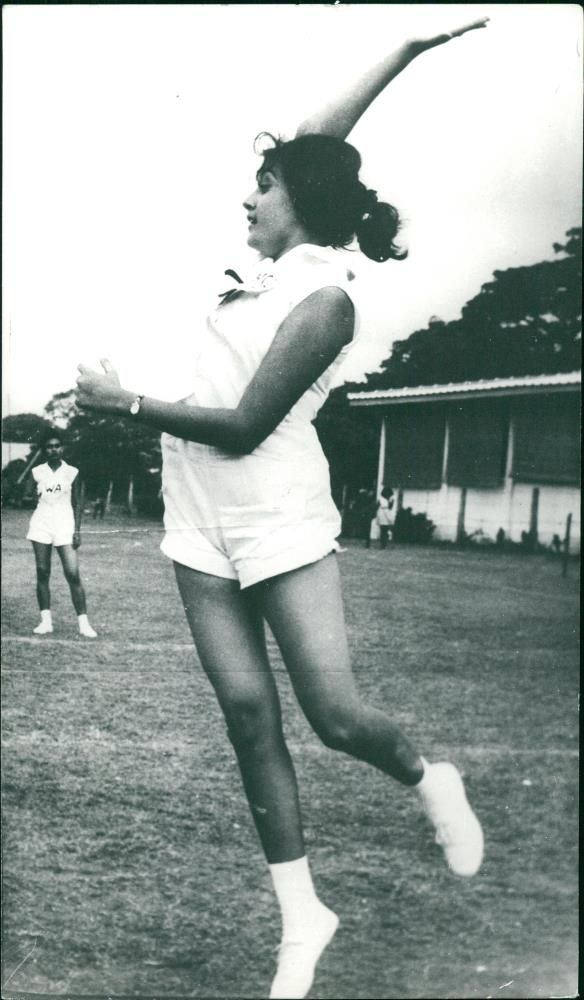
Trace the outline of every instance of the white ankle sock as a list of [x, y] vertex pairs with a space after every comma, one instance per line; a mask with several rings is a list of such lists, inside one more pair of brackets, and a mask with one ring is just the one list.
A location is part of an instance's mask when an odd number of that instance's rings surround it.
[[81, 628], [85, 626], [89, 626], [89, 622], [87, 614], [80, 614], [79, 616], [78, 614], [78, 619], [79, 627]]
[[40, 614], [41, 616], [41, 622], [50, 626], [52, 626], [52, 615], [51, 610], [41, 610]]
[[307, 857], [305, 856], [297, 860], [269, 865], [275, 891], [281, 910], [283, 930], [283, 938], [293, 937], [302, 932], [306, 933], [307, 915], [318, 909], [324, 908], [317, 895], [313, 884]]
[[418, 783], [413, 787], [419, 792], [424, 792], [427, 785], [430, 764], [424, 757], [420, 756], [421, 761], [423, 766], [423, 773], [422, 777]]

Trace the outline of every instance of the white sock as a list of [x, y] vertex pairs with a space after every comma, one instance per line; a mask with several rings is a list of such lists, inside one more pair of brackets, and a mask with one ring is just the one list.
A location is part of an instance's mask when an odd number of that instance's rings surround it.
[[41, 610], [40, 614], [41, 616], [41, 622], [49, 626], [52, 626], [52, 615], [51, 610]]
[[89, 623], [88, 619], [87, 614], [78, 615], [79, 631], [81, 635], [91, 638], [95, 638], [97, 634], [94, 630]]
[[416, 790], [423, 793], [427, 786], [429, 770], [430, 766], [428, 762], [424, 757], [420, 756], [421, 761], [424, 769], [422, 777], [418, 783], [414, 786]]
[[307, 916], [315, 911], [324, 909], [324, 905], [319, 900], [313, 884], [307, 857], [305, 856], [294, 861], [278, 863], [269, 865], [275, 891], [281, 910], [283, 930], [283, 938], [293, 938], [299, 934], [304, 937], [307, 930]]

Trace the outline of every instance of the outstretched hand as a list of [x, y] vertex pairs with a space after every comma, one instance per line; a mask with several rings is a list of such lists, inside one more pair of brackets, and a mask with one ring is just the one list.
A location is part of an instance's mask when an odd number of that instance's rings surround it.
[[101, 364], [104, 372], [103, 374], [80, 364], [78, 368], [80, 375], [77, 380], [77, 399], [79, 406], [83, 408], [108, 412], [114, 412], [119, 409], [123, 399], [127, 394], [121, 389], [119, 377], [110, 362], [106, 359], [101, 359]]
[[490, 19], [489, 17], [483, 17], [464, 25], [457, 29], [452, 30], [449, 34], [452, 38], [460, 36], [469, 31], [484, 28], [486, 27]]
[[454, 29], [449, 32], [444, 33], [424, 39], [418, 39], [415, 44], [419, 47], [421, 51], [443, 44], [470, 31], [481, 29], [486, 27], [490, 19], [489, 17], [483, 17]]

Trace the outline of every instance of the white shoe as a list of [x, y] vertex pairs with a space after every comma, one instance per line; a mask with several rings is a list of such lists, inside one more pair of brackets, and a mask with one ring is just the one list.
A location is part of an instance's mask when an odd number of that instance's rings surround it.
[[46, 622], [41, 621], [33, 630], [33, 634], [41, 635], [53, 633], [53, 625]]
[[88, 624], [79, 627], [79, 634], [85, 637], [90, 638], [96, 638], [97, 634], [93, 628]]
[[313, 982], [316, 965], [324, 950], [331, 941], [339, 924], [339, 917], [324, 906], [317, 922], [307, 922], [303, 937], [284, 939], [280, 945], [277, 971], [270, 990], [270, 1000], [299, 1000], [307, 995]]
[[452, 872], [461, 876], [473, 876], [479, 869], [483, 858], [484, 840], [481, 825], [467, 800], [462, 779], [456, 767], [450, 763], [442, 762], [434, 764], [425, 764], [425, 774], [419, 789], [426, 814], [436, 829], [436, 841], [443, 849], [447, 863]]

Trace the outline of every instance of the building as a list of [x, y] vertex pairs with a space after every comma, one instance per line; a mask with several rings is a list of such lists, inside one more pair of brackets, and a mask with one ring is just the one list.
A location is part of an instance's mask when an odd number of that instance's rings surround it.
[[500, 536], [519, 543], [526, 535], [544, 545], [552, 544], [555, 535], [564, 540], [569, 517], [572, 551], [580, 551], [580, 495], [579, 482], [581, 374], [573, 372], [548, 375], [502, 378], [456, 383], [348, 393], [351, 407], [375, 407], [379, 415], [380, 433], [377, 486], [389, 485], [398, 491], [398, 505], [426, 515], [436, 524], [435, 538], [454, 541], [470, 535], [494, 541]]

